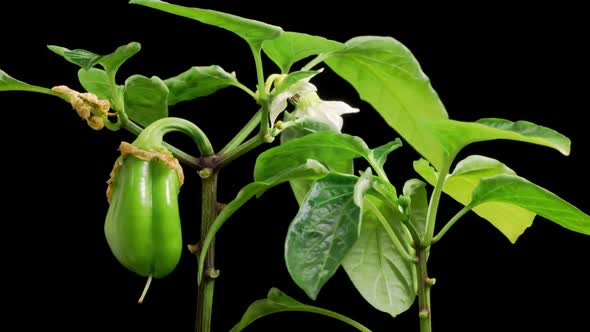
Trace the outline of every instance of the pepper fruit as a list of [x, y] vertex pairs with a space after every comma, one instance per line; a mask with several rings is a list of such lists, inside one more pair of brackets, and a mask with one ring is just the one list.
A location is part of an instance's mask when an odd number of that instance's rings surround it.
[[152, 278], [161, 278], [171, 273], [179, 262], [182, 250], [182, 237], [178, 203], [178, 195], [184, 179], [182, 169], [177, 159], [165, 148], [144, 150], [123, 141], [118, 149], [122, 152], [115, 164], [108, 183], [107, 195], [109, 206], [104, 227], [107, 242], [113, 254], [122, 265], [139, 275], [149, 277], [146, 291]]

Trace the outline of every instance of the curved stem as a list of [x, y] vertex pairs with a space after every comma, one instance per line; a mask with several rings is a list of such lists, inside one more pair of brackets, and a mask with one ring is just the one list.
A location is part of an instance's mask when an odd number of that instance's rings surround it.
[[[200, 162], [199, 164], [199, 159], [163, 141], [164, 146], [181, 162], [185, 164], [194, 169], [201, 169]], [[138, 136], [144, 130], [140, 126], [129, 120], [126, 124], [125, 129], [126, 129], [133, 134]]]
[[469, 205], [468, 205], [464, 207], [451, 218], [445, 225], [437, 235], [433, 237], [432, 241], [432, 245], [433, 244], [439, 241], [454, 224], [465, 214], [473, 208]]
[[152, 123], [142, 131], [134, 142], [136, 144], [142, 148], [147, 149], [159, 149], [163, 142], [163, 136], [167, 133], [175, 131], [181, 132], [191, 137], [197, 146], [202, 156], [209, 156], [215, 154], [212, 146], [207, 137], [201, 129], [193, 123], [183, 118], [169, 117], [160, 119]]

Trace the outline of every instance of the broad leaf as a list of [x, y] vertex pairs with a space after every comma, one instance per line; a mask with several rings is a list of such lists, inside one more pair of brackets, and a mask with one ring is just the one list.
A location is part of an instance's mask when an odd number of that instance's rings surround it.
[[222, 12], [212, 10], [181, 6], [157, 0], [131, 0], [130, 4], [137, 4], [156, 9], [180, 16], [196, 20], [202, 23], [219, 27], [235, 33], [250, 43], [257, 44], [265, 40], [273, 39], [279, 37], [283, 31], [280, 27]]
[[370, 154], [370, 158], [378, 165], [383, 168], [389, 154], [390, 153], [395, 150], [402, 146], [402, 141], [398, 138], [394, 139], [396, 140], [390, 142], [371, 150]]
[[78, 78], [81, 84], [85, 90], [96, 95], [100, 99], [107, 99], [112, 102], [112, 91], [111, 87], [107, 73], [103, 70], [95, 68], [91, 68], [88, 70], [81, 68], [78, 72]]
[[42, 93], [59, 97], [69, 102], [69, 95], [65, 94], [43, 87], [33, 85], [23, 82], [12, 77], [2, 70], [0, 68], [0, 91], [25, 91]]
[[283, 73], [289, 72], [291, 66], [298, 61], [310, 56], [337, 50], [343, 48], [344, 44], [321, 37], [295, 32], [285, 32], [278, 38], [264, 42], [262, 48], [263, 50], [275, 64], [277, 64]]
[[590, 216], [571, 204], [549, 191], [519, 176], [508, 174], [500, 174], [494, 176], [483, 178], [473, 192], [472, 197], [471, 206], [477, 206], [480, 204], [488, 202], [501, 202], [516, 205], [528, 210], [558, 224], [567, 229], [584, 234], [590, 235]]
[[353, 202], [354, 188], [358, 177], [334, 173], [332, 173], [315, 182], [296, 216], [289, 226], [285, 246], [285, 258], [288, 270], [295, 283], [304, 290], [310, 298], [315, 300], [321, 288], [332, 276], [337, 270], [342, 260], [356, 241], [361, 213], [361, 208]]
[[346, 42], [344, 49], [326, 54], [324, 60], [331, 69], [350, 83], [359, 93], [361, 98], [373, 106], [390, 126], [396, 130], [406, 141], [429, 160], [433, 160], [438, 165], [442, 163], [441, 148], [437, 137], [428, 131], [422, 130], [423, 126], [422, 122], [426, 120], [438, 120], [447, 119], [447, 113], [436, 92], [432, 87], [428, 78], [422, 71], [419, 64], [409, 50], [401, 43], [391, 37], [364, 36], [354, 38]]
[[[443, 187], [443, 191], [465, 206], [470, 203], [473, 191], [478, 185], [482, 179], [488, 177], [500, 174], [515, 174], [515, 172], [504, 164], [494, 159], [477, 155], [471, 155], [458, 163], [452, 173], [448, 175]], [[503, 234], [513, 243], [514, 243], [525, 230], [532, 225], [535, 214], [532, 212], [519, 206], [502, 202], [487, 202], [474, 207], [473, 211], [483, 218], [487, 220]], [[427, 181], [432, 185], [436, 184], [438, 173], [424, 160], [414, 161], [414, 169]]]
[[354, 38], [348, 41], [344, 49], [323, 54], [324, 60], [332, 70], [349, 82], [359, 93], [361, 98], [373, 106], [390, 126], [398, 132], [413, 148], [438, 169], [447, 161], [455, 156], [464, 146], [476, 142], [499, 139], [506, 139], [538, 144], [554, 148], [565, 154], [569, 154], [569, 140], [564, 136], [550, 129], [524, 121], [512, 122], [500, 119], [485, 119], [474, 123], [449, 120], [443, 104], [416, 60], [407, 48], [393, 38], [387, 37], [365, 36]]
[[[290, 180], [297, 179], [302, 179], [315, 180], [323, 177], [330, 172], [325, 167], [315, 160], [307, 160], [301, 164], [294, 167], [282, 170], [273, 176], [262, 181], [253, 182], [247, 185], [239, 191], [235, 198], [224, 207], [211, 225], [207, 234], [201, 245], [201, 253], [199, 256], [199, 271], [203, 271], [204, 261], [210, 245], [217, 232], [232, 214], [248, 201], [255, 196], [258, 197], [270, 188]], [[201, 283], [202, 273], [199, 273], [198, 281]]]
[[125, 84], [124, 99], [125, 111], [130, 119], [145, 127], [157, 120], [168, 116], [168, 109], [167, 105], [168, 95], [168, 89], [162, 80], [154, 75], [151, 79], [141, 75], [133, 75], [126, 80]]
[[128, 59], [137, 53], [141, 47], [139, 43], [135, 42], [130, 43], [119, 47], [112, 53], [105, 55], [99, 55], [83, 49], [78, 49], [70, 50], [64, 47], [53, 45], [48, 45], [48, 48], [55, 53], [63, 57], [68, 61], [79, 66], [84, 69], [87, 70], [99, 64], [109, 73], [114, 76], [121, 65]]
[[331, 132], [324, 131], [317, 132], [289, 141], [282, 145], [267, 150], [258, 156], [254, 172], [255, 180], [261, 181], [272, 176], [281, 170], [287, 168], [300, 164], [307, 159], [313, 159], [318, 160], [330, 166], [344, 163], [348, 165], [352, 159], [360, 157], [366, 157], [370, 151], [366, 144], [359, 137]]
[[409, 179], [404, 185], [403, 190], [403, 194], [411, 199], [410, 210], [411, 211], [410, 222], [413, 224], [421, 239], [424, 238], [426, 231], [426, 220], [428, 208], [428, 201], [426, 187], [425, 189], [426, 184], [418, 179]]
[[571, 142], [567, 137], [552, 129], [532, 123], [528, 121], [519, 121], [513, 122], [508, 120], [495, 118], [485, 118], [474, 122], [465, 122], [450, 120], [429, 122], [424, 130], [431, 130], [438, 136], [445, 151], [445, 156], [453, 156], [464, 147], [469, 144], [477, 142], [500, 139], [504, 139], [530, 143], [549, 147], [554, 149], [565, 155], [569, 155]]
[[307, 312], [319, 314], [334, 318], [342, 321], [356, 328], [361, 331], [370, 332], [369, 329], [351, 319], [326, 309], [320, 308], [314, 306], [306, 305], [290, 297], [286, 294], [276, 288], [271, 288], [266, 299], [257, 300], [249, 306], [239, 323], [234, 326], [229, 332], [239, 332], [258, 319], [274, 313], [298, 311], [301, 312]]
[[365, 204], [374, 204], [374, 209], [364, 208], [363, 213], [360, 235], [352, 248], [342, 261], [342, 265], [355, 287], [372, 306], [381, 311], [386, 312], [394, 317], [410, 308], [416, 298], [414, 264], [402, 256], [394, 245], [390, 237], [382, 225], [374, 211], [378, 210], [392, 227], [401, 227], [400, 214], [386, 207], [385, 203], [371, 196], [367, 196]]
[[168, 105], [173, 105], [183, 101], [187, 101], [212, 94], [219, 90], [229, 86], [239, 84], [234, 73], [228, 73], [219, 66], [214, 65], [206, 67], [193, 67], [186, 71], [174, 77], [163, 80], [169, 90], [168, 101]]

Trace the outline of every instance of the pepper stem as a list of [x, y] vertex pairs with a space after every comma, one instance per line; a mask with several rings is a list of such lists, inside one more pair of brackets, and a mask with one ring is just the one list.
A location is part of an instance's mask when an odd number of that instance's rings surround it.
[[144, 287], [143, 291], [139, 299], [138, 300], [138, 304], [142, 304], [150, 286], [153, 278], [152, 275], [149, 275], [145, 286]]

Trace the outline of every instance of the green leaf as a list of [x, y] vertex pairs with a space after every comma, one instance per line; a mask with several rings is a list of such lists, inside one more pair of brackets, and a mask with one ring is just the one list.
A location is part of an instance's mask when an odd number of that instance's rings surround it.
[[126, 80], [125, 84], [124, 99], [125, 111], [130, 119], [145, 127], [157, 120], [168, 116], [168, 109], [167, 105], [168, 95], [168, 89], [162, 80], [154, 75], [151, 79], [141, 75], [133, 75]]
[[183, 101], [187, 101], [212, 94], [217, 91], [226, 87], [239, 84], [234, 73], [228, 73], [219, 66], [214, 65], [205, 67], [192, 67], [188, 70], [174, 77], [163, 80], [169, 90], [168, 101], [168, 105], [173, 105]]
[[[314, 160], [305, 160], [302, 164], [286, 169], [284, 169], [263, 181], [254, 182], [247, 185], [239, 191], [235, 198], [224, 207], [211, 225], [207, 234], [201, 245], [201, 253], [199, 256], [199, 271], [203, 271], [204, 261], [210, 245], [215, 236], [218, 231], [232, 214], [248, 201], [255, 196], [258, 197], [272, 187], [294, 179], [304, 179], [315, 180], [325, 176], [330, 172], [321, 164]], [[199, 273], [198, 281], [201, 283], [202, 273]]]
[[135, 42], [130, 43], [119, 47], [113, 52], [107, 55], [101, 55], [82, 49], [78, 49], [70, 50], [64, 47], [53, 45], [48, 45], [48, 48], [55, 53], [63, 57], [68, 61], [79, 66], [87, 71], [98, 64], [102, 65], [106, 72], [114, 76], [121, 65], [128, 59], [139, 51], [141, 47], [139, 43]]
[[410, 179], [404, 184], [403, 191], [403, 195], [411, 198], [410, 211], [411, 211], [410, 222], [413, 224], [421, 239], [423, 239], [426, 233], [426, 219], [428, 208], [428, 201], [426, 187], [425, 183], [417, 179]]
[[[501, 174], [506, 174], [515, 175], [515, 172], [504, 164], [494, 159], [477, 155], [471, 155], [458, 163], [452, 173], [447, 176], [443, 189], [444, 192], [462, 204], [467, 206], [471, 201], [473, 192], [483, 178]], [[518, 238], [526, 229], [532, 225], [535, 214], [528, 210], [513, 204], [509, 204], [504, 202], [486, 202], [473, 208], [474, 212], [488, 221], [508, 238], [510, 242], [515, 243]], [[429, 166], [427, 161], [422, 159], [418, 161], [414, 162], [414, 170], [432, 185], [436, 184], [438, 174], [433, 168]]]
[[78, 72], [78, 78], [81, 84], [85, 90], [96, 95], [100, 99], [107, 99], [112, 102], [112, 92], [111, 87], [107, 73], [103, 70], [95, 68], [91, 68], [88, 70], [81, 68]]
[[[363, 212], [360, 235], [352, 248], [342, 261], [342, 266], [358, 291], [372, 306], [381, 311], [386, 312], [394, 317], [410, 308], [416, 298], [414, 267], [413, 263], [405, 259], [396, 248], [388, 234], [383, 227], [373, 209], [365, 208]], [[401, 228], [400, 214], [388, 208], [386, 204], [372, 196], [366, 196], [367, 204], [374, 204], [377, 210], [382, 213], [391, 226]], [[403, 232], [400, 228], [398, 232]]]
[[[368, 156], [370, 150], [364, 141], [358, 137], [340, 133], [321, 131], [291, 140], [282, 145], [267, 150], [258, 156], [254, 172], [255, 180], [261, 181], [272, 176], [281, 170], [301, 164], [305, 159], [314, 159], [323, 162], [332, 168], [333, 165], [344, 165], [347, 169], [351, 160], [358, 157], [364, 157]], [[338, 169], [332, 169], [335, 171], [341, 171]]]
[[234, 326], [229, 332], [239, 332], [258, 319], [274, 313], [298, 311], [301, 312], [307, 312], [319, 314], [334, 318], [342, 321], [356, 328], [361, 331], [370, 332], [370, 330], [362, 325], [351, 319], [331, 311], [317, 307], [304, 304], [294, 299], [276, 288], [271, 288], [266, 299], [257, 300], [249, 306], [239, 323]]
[[101, 58], [99, 62], [107, 72], [114, 76], [122, 64], [127, 60], [140, 51], [141, 45], [137, 42], [132, 42], [128, 44], [118, 47], [113, 53], [106, 55]]
[[371, 150], [369, 157], [380, 167], [383, 168], [389, 154], [390, 153], [395, 150], [402, 146], [402, 141], [398, 138], [394, 139], [396, 140], [390, 142]]
[[558, 224], [567, 229], [584, 234], [590, 235], [590, 216], [571, 204], [549, 191], [521, 177], [510, 174], [499, 174], [494, 176], [481, 179], [479, 185], [473, 190], [472, 197], [471, 206], [476, 206], [483, 203], [492, 202], [501, 202], [516, 205], [528, 210]]
[[359, 93], [361, 98], [373, 106], [390, 126], [396, 130], [404, 139], [420, 153], [437, 165], [442, 164], [440, 144], [437, 137], [429, 131], [421, 130], [423, 126], [422, 122], [426, 120], [440, 120], [448, 118], [446, 111], [436, 92], [432, 87], [428, 78], [422, 71], [419, 64], [409, 50], [398, 41], [390, 37], [368, 36], [354, 38], [346, 42], [346, 48], [325, 54], [325, 61], [332, 70], [351, 84]]
[[64, 47], [53, 45], [47, 45], [48, 49], [61, 56], [69, 62], [79, 66], [84, 69], [89, 69], [98, 64], [102, 56], [86, 50], [82, 49], [78, 49], [70, 50]]
[[202, 23], [211, 25], [228, 30], [238, 35], [250, 43], [259, 43], [265, 40], [273, 39], [278, 37], [284, 32], [280, 27], [222, 12], [211, 10], [192, 7], [186, 7], [156, 0], [131, 0], [130, 4], [137, 4], [166, 12], [180, 16], [196, 20]]
[[16, 79], [12, 77], [2, 70], [0, 68], [0, 91], [23, 91], [36, 92], [55, 96], [69, 102], [69, 95], [61, 93], [44, 87], [32, 85]]
[[292, 65], [298, 61], [310, 56], [341, 49], [344, 47], [344, 44], [321, 37], [295, 32], [285, 32], [278, 38], [264, 42], [262, 48], [265, 53], [274, 63], [278, 65], [282, 73], [287, 73]]
[[550, 129], [524, 121], [512, 122], [500, 119], [485, 119], [474, 123], [449, 120], [444, 107], [428, 78], [422, 71], [418, 63], [409, 50], [391, 37], [363, 36], [354, 38], [348, 41], [345, 48], [324, 54], [324, 60], [332, 70], [350, 83], [359, 93], [361, 98], [373, 106], [390, 126], [398, 132], [408, 143], [437, 169], [454, 157], [462, 148], [469, 144], [487, 140], [506, 139], [538, 144], [554, 148], [565, 154], [569, 154], [569, 140], [564, 136]]
[[504, 139], [530, 143], [544, 146], [552, 148], [565, 155], [569, 155], [571, 142], [567, 137], [552, 129], [538, 125], [528, 121], [519, 121], [513, 122], [508, 120], [495, 118], [487, 118], [472, 122], [465, 122], [450, 120], [429, 122], [424, 130], [428, 130], [432, 131], [440, 138], [440, 142], [443, 146], [447, 156], [453, 156], [467, 145], [472, 143], [500, 139]]
[[285, 258], [288, 270], [295, 283], [304, 290], [309, 297], [315, 300], [322, 286], [329, 280], [339, 267], [342, 260], [356, 241], [361, 213], [361, 208], [353, 202], [354, 188], [358, 177], [336, 173], [332, 173], [315, 182], [296, 216], [289, 226], [285, 246]]

